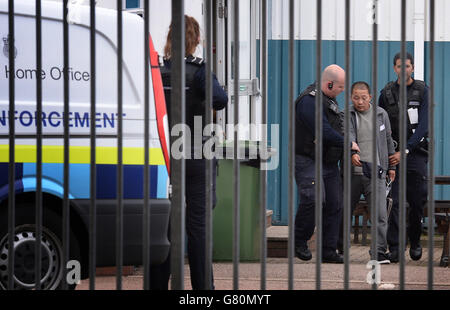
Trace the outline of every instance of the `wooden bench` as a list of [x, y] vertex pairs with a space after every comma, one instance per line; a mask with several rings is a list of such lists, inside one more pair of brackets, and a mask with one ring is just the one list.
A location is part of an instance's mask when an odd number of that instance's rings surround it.
[[[440, 266], [445, 267], [449, 266], [449, 255], [450, 233], [450, 227], [449, 223], [450, 217], [450, 200], [435, 200], [435, 219], [437, 226], [437, 231], [444, 235], [443, 249], [440, 261]], [[428, 208], [426, 206], [424, 209], [424, 216], [427, 217]]]
[[[443, 249], [440, 262], [440, 266], [445, 267], [449, 267], [450, 245], [450, 220], [449, 216], [450, 212], [450, 200], [436, 200], [435, 203], [435, 219], [437, 224], [437, 228], [438, 232], [444, 234], [444, 240]], [[435, 176], [435, 185], [450, 185], [450, 176], [438, 175], [440, 176]], [[423, 215], [426, 215], [427, 209], [426, 207]]]
[[[365, 200], [361, 200], [356, 206], [354, 210], [353, 214], [355, 217], [355, 222], [353, 226], [354, 237], [353, 242], [356, 244], [360, 243], [359, 242], [359, 238], [360, 230], [361, 228], [361, 243], [363, 246], [367, 245], [368, 222], [370, 218], [370, 211], [367, 203]], [[362, 225], [360, 225], [360, 218], [362, 215]]]
[[[450, 236], [450, 200], [435, 200], [435, 219], [437, 226], [437, 231], [444, 235], [443, 249], [440, 261], [440, 266], [445, 267], [449, 266]], [[354, 236], [354, 243], [359, 243], [359, 234], [361, 229], [362, 238], [361, 242], [363, 246], [367, 244], [367, 237], [368, 229], [367, 224], [370, 218], [370, 209], [366, 201], [361, 200], [357, 205], [353, 213], [355, 217], [355, 225], [353, 226]], [[450, 176], [435, 176], [435, 185], [450, 185]], [[428, 217], [428, 209], [425, 205], [424, 212], [424, 217]], [[359, 219], [361, 215], [363, 218], [363, 222], [360, 227]]]
[[[435, 200], [435, 219], [437, 226], [437, 232], [438, 232], [444, 235], [443, 249], [440, 262], [440, 266], [445, 267], [449, 266], [450, 233], [450, 200]], [[367, 245], [368, 223], [370, 219], [370, 210], [366, 201], [362, 200], [357, 205], [353, 214], [355, 217], [355, 223], [353, 227], [354, 237], [353, 241], [355, 244], [359, 243], [359, 235], [361, 230], [361, 245]], [[424, 217], [427, 217], [428, 208], [424, 207]], [[360, 225], [360, 216], [362, 216], [362, 225]]]

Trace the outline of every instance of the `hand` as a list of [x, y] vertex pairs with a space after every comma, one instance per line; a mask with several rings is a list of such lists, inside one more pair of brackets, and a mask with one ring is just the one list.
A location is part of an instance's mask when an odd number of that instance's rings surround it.
[[388, 173], [389, 179], [390, 177], [391, 182], [394, 182], [396, 175], [396, 171], [394, 170], [389, 170]]
[[351, 160], [352, 160], [352, 164], [355, 166], [361, 167], [362, 165], [360, 161], [360, 156], [357, 154], [353, 154]]
[[397, 152], [393, 154], [394, 155], [389, 156], [389, 164], [392, 166], [398, 165], [400, 161], [400, 152]]
[[351, 149], [355, 151], [360, 152], [360, 149], [357, 143], [356, 142], [352, 142], [352, 147]]

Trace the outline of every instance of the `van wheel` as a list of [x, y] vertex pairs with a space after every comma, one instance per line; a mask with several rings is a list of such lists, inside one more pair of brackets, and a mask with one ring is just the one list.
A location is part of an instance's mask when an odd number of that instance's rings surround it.
[[[62, 288], [64, 271], [63, 267], [63, 247], [60, 235], [61, 229], [61, 218], [50, 211], [44, 210], [41, 245], [41, 290], [53, 290]], [[24, 218], [18, 218], [16, 222], [16, 227], [14, 239], [14, 271], [13, 278], [15, 290], [30, 290], [35, 288], [35, 257], [36, 235], [36, 224], [24, 224]], [[8, 276], [9, 246], [7, 226], [1, 229], [0, 242], [0, 289], [8, 289]], [[74, 289], [76, 284], [72, 285], [68, 285], [68, 289]], [[26, 222], [30, 223], [36, 221], [28, 219]], [[71, 237], [71, 243], [73, 242]]]

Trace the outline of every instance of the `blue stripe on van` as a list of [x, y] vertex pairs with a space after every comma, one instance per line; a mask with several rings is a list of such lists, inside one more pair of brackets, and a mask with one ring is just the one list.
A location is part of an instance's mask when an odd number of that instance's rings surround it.
[[[69, 164], [69, 176], [70, 198], [76, 197], [78, 199], [89, 199], [90, 195], [90, 177], [89, 179], [90, 168], [90, 164]], [[64, 165], [56, 163], [46, 163], [42, 164], [43, 182], [42, 186], [44, 191], [63, 197], [64, 175]], [[23, 173], [24, 177], [24, 191], [27, 192], [36, 190], [36, 163], [24, 163]]]
[[[90, 199], [90, 164], [70, 164], [70, 199]], [[97, 165], [97, 199], [115, 199], [117, 190], [117, 165]], [[143, 199], [143, 173], [144, 169], [142, 165], [124, 165], [124, 199]], [[50, 193], [59, 197], [63, 197], [63, 186], [64, 164], [45, 163], [42, 165], [43, 175], [42, 191]], [[27, 192], [32, 192], [36, 190], [36, 163], [16, 163], [16, 183], [15, 187], [16, 193]], [[168, 176], [165, 166], [153, 165], [150, 168], [150, 198], [163, 198], [167, 199], [167, 184]], [[8, 163], [0, 163], [0, 201], [8, 197]]]
[[90, 164], [70, 164], [69, 180], [70, 192], [72, 195], [78, 199], [90, 199]]
[[112, 199], [116, 198], [116, 187], [117, 169], [117, 165], [96, 165], [97, 178], [96, 182], [97, 192], [97, 199]]
[[[159, 181], [158, 177], [159, 173], [158, 172], [158, 166], [153, 165], [151, 166], [150, 167], [150, 197], [157, 197], [157, 189]], [[158, 181], [156, 181], [157, 179]]]
[[[0, 163], [0, 201], [2, 201], [8, 197], [8, 188], [9, 168], [9, 164], [7, 163]], [[23, 191], [23, 184], [22, 180], [23, 174], [23, 163], [16, 163], [15, 166], [15, 180], [16, 178], [15, 186], [15, 190], [16, 194], [18, 193], [22, 193]]]
[[[117, 177], [117, 165], [97, 165], [97, 199], [116, 199], [117, 185], [116, 181]], [[124, 173], [124, 199], [143, 199], [143, 176], [144, 166], [140, 165], [123, 165]], [[167, 198], [167, 195], [160, 197], [158, 195], [159, 180], [158, 173], [159, 167], [163, 167], [165, 170], [165, 166], [150, 165], [150, 179], [154, 182], [150, 182], [150, 197], [153, 198]], [[158, 180], [157, 183], [153, 180]]]
[[158, 175], [157, 194], [156, 198], [168, 198], [168, 192], [167, 188], [168, 176], [167, 170], [165, 166], [159, 165], [158, 168]]
[[127, 199], [137, 199], [143, 197], [143, 182], [142, 184], [143, 176], [143, 166], [125, 166], [124, 164], [123, 170], [124, 180], [123, 184], [124, 198]]

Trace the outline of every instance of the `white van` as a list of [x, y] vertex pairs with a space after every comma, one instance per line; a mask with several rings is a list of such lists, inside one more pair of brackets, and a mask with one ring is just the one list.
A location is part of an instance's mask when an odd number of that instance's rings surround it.
[[[63, 24], [61, 3], [42, 1], [42, 72], [36, 71], [35, 1], [15, 0], [15, 42], [10, 42], [8, 30], [8, 0], [0, 0], [0, 32], [2, 48], [0, 53], [0, 289], [8, 288], [8, 239], [9, 77], [15, 76], [15, 153], [16, 171], [15, 191], [16, 209], [15, 263], [14, 282], [18, 289], [34, 288], [35, 211], [36, 167], [36, 77], [42, 76], [43, 114], [43, 168], [42, 188], [43, 192], [42, 289], [54, 289], [60, 287], [63, 273], [62, 252], [62, 216], [64, 187], [63, 156], [64, 73], [68, 74], [70, 101], [69, 123], [70, 131], [70, 258], [80, 261], [82, 270], [81, 279], [87, 278], [89, 267], [90, 154], [90, 118], [95, 117], [96, 130], [97, 216], [97, 266], [115, 266], [115, 252], [117, 189], [117, 127], [118, 123], [117, 72], [117, 14], [115, 10], [96, 8], [96, 116], [90, 115], [90, 8], [86, 5], [69, 14], [74, 18], [69, 26], [69, 68], [63, 69]], [[123, 265], [142, 265], [144, 145], [144, 67], [144, 20], [137, 15], [123, 12], [123, 188], [124, 210]], [[150, 130], [151, 264], [158, 264], [166, 259], [169, 249], [167, 234], [170, 209], [169, 192], [169, 151], [166, 109], [157, 55], [151, 42], [150, 51], [151, 58], [150, 95]], [[14, 44], [15, 67], [13, 71], [9, 68], [9, 44]]]

